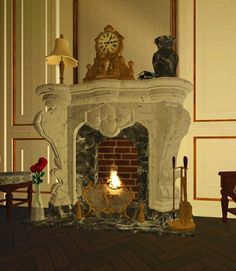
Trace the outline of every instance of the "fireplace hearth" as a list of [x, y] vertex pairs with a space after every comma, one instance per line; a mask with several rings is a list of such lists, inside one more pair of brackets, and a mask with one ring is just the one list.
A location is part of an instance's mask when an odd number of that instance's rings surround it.
[[[144, 201], [149, 210], [152, 210], [152, 217], [157, 213], [170, 213], [172, 209], [173, 188], [172, 183], [172, 168], [171, 161], [173, 156], [177, 157], [178, 151], [182, 138], [187, 134], [190, 123], [189, 113], [184, 109], [183, 104], [187, 94], [192, 90], [192, 84], [185, 80], [173, 77], [165, 77], [146, 80], [97, 80], [77, 85], [68, 86], [60, 84], [50, 84], [39, 86], [35, 92], [42, 97], [46, 107], [35, 116], [34, 125], [39, 134], [49, 142], [54, 154], [55, 167], [51, 170], [51, 174], [55, 181], [52, 190], [51, 198], [49, 203], [52, 208], [58, 209], [61, 216], [66, 216], [66, 210], [70, 210], [81, 197], [84, 185], [90, 181], [96, 184], [98, 182], [97, 153], [98, 144], [106, 138], [114, 138], [119, 137], [126, 138], [135, 144], [138, 156], [138, 191], [137, 200], [130, 205]], [[179, 192], [176, 187], [176, 209], [178, 209]], [[86, 161], [90, 152], [90, 162]]]

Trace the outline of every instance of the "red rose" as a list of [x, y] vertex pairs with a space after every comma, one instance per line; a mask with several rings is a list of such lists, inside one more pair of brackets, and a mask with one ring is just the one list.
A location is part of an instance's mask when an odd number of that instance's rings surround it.
[[30, 168], [31, 172], [35, 173], [37, 171], [36, 164], [32, 165]]
[[40, 159], [39, 157], [38, 163], [35, 164], [30, 167], [31, 172], [36, 173], [32, 175], [34, 176], [33, 177], [32, 181], [34, 185], [35, 184], [39, 185], [43, 181], [42, 178], [45, 174], [45, 172], [42, 172], [45, 167], [46, 167], [47, 163], [47, 159], [46, 159], [42, 157]]
[[47, 164], [47, 159], [46, 159], [42, 157], [40, 159], [39, 157], [38, 163], [37, 163], [30, 167], [31, 172], [35, 173], [36, 172], [40, 173], [45, 168]]
[[37, 163], [35, 166], [36, 166], [36, 172], [41, 173], [39, 172], [43, 172], [42, 171], [44, 167], [44, 166]]
[[47, 164], [47, 160], [45, 158], [41, 157], [41, 159], [40, 157], [37, 164], [38, 170], [39, 168], [38, 172], [40, 172], [45, 168]]
[[42, 157], [40, 159], [39, 157], [38, 164], [40, 164], [44, 165], [44, 168], [47, 164], [47, 159], [46, 159]]

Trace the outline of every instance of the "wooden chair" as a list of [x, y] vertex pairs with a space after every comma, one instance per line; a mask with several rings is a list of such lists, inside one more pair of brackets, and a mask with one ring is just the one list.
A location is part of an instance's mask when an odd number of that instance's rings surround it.
[[228, 197], [230, 197], [235, 203], [236, 201], [236, 171], [224, 171], [218, 173], [221, 177], [221, 193], [222, 197], [221, 197], [222, 217], [222, 222], [225, 223], [227, 222], [227, 213], [229, 212], [235, 215], [236, 215], [236, 208], [228, 208], [229, 201]]
[[[25, 203], [28, 203], [28, 207], [29, 213], [31, 213], [32, 195], [32, 176], [31, 172], [27, 172], [23, 171], [24, 172], [0, 172], [0, 191], [6, 193], [5, 198], [5, 199], [0, 200], [0, 203], [5, 202], [5, 205], [0, 205], [0, 207], [2, 207], [6, 208], [7, 216], [7, 221], [11, 220], [12, 216], [12, 208], [15, 206], [21, 205]], [[27, 198], [14, 198], [13, 196], [13, 192], [20, 188], [27, 188]], [[13, 201], [18, 201], [14, 204]]]

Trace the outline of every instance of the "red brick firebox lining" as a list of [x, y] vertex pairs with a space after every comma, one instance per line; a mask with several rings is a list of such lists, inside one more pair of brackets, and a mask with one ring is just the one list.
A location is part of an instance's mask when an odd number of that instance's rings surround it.
[[113, 138], [102, 141], [99, 145], [98, 148], [98, 176], [99, 180], [107, 177], [110, 175], [111, 165], [114, 164], [118, 166], [118, 175], [129, 190], [131, 188], [135, 193], [135, 198], [137, 198], [138, 191], [137, 180], [138, 173], [137, 172], [137, 167], [138, 163], [137, 159], [138, 157], [136, 148], [134, 144], [130, 140], [122, 138]]

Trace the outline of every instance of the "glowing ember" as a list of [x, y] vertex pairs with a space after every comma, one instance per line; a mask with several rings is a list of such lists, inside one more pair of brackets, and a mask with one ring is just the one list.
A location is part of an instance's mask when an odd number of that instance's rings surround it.
[[120, 188], [122, 184], [120, 180], [120, 179], [117, 174], [117, 170], [111, 169], [110, 176], [109, 181], [108, 179], [109, 186], [110, 188], [115, 189]]

